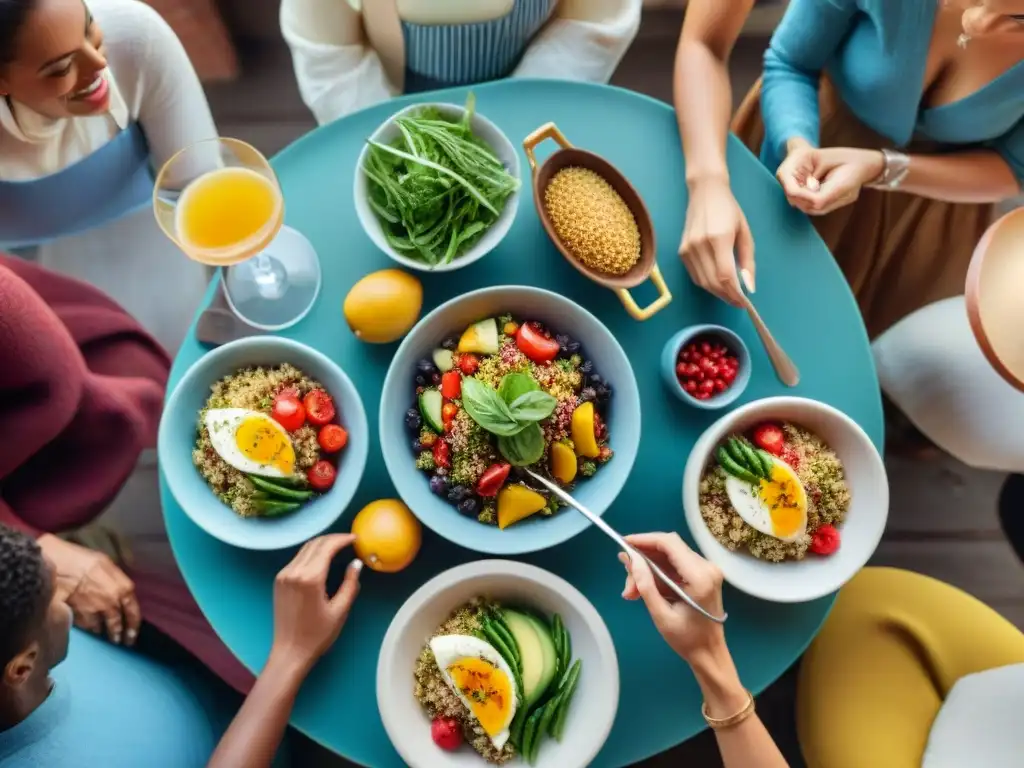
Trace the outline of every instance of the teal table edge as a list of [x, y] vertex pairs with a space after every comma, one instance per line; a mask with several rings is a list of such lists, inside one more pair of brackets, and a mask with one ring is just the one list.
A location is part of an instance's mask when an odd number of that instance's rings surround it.
[[[505, 131], [516, 147], [531, 130], [552, 119], [573, 143], [603, 155], [630, 178], [650, 208], [659, 244], [659, 263], [675, 297], [669, 308], [645, 323], [630, 321], [613, 295], [578, 277], [544, 238], [533, 209], [528, 175], [516, 222], [504, 244], [478, 264], [445, 276], [425, 276], [425, 312], [452, 296], [483, 284], [550, 284], [596, 313], [627, 348], [642, 391], [644, 436], [633, 476], [605, 517], [624, 532], [674, 528], [692, 542], [682, 517], [680, 483], [685, 457], [696, 436], [720, 414], [701, 414], [680, 404], [659, 381], [657, 360], [664, 340], [685, 323], [714, 322], [730, 326], [743, 337], [753, 356], [754, 378], [734, 406], [766, 396], [789, 393], [822, 399], [847, 412], [864, 428], [880, 451], [884, 440], [881, 399], [869, 343], [854, 300], [838, 268], [804, 215], [790, 209], [772, 176], [734, 136], [729, 138], [728, 159], [735, 192], [754, 232], [758, 261], [758, 307], [805, 377], [798, 388], [789, 391], [775, 380], [761, 345], [746, 319], [690, 285], [675, 253], [686, 212], [685, 174], [673, 109], [663, 102], [616, 87], [543, 80], [514, 80], [400, 98], [363, 110], [301, 137], [271, 160], [286, 194], [287, 222], [309, 236], [324, 262], [324, 288], [311, 316], [283, 334], [315, 345], [355, 375], [368, 415], [377, 413], [378, 396], [358, 380], [372, 367], [371, 381], [382, 380], [394, 345], [371, 347], [352, 339], [341, 317], [341, 298], [360, 275], [395, 264], [374, 248], [357, 223], [351, 201], [352, 173], [361, 143], [383, 119], [409, 104], [424, 101], [463, 102], [469, 89], [476, 93], [478, 109]], [[689, 671], [670, 654], [639, 606], [615, 604], [622, 578], [613, 551], [593, 529], [561, 547], [521, 559], [554, 570], [574, 582], [602, 611], [617, 643], [623, 686], [616, 726], [594, 766], [626, 766], [673, 747], [703, 730], [698, 691]], [[405, 573], [388, 577], [370, 573], [345, 632], [308, 680], [296, 704], [291, 725], [330, 750], [365, 766], [402, 765], [383, 733], [375, 703], [376, 647], [394, 611], [415, 588], [441, 570], [480, 557], [427, 533], [421, 558]], [[169, 539], [187, 585], [215, 630], [248, 669], [259, 673], [272, 640], [272, 577], [294, 552], [260, 553], [238, 550], [210, 539], [187, 518], [171, 496], [161, 472], [160, 491]], [[756, 695], [778, 678], [805, 650], [829, 613], [835, 595], [798, 606], [764, 603], [727, 588], [727, 635], [744, 682]], [[364, 487], [334, 528], [346, 531], [352, 515], [367, 501], [393, 494], [380, 455], [373, 418], [371, 452]], [[171, 371], [168, 393], [205, 349], [194, 340], [194, 323]], [[644, 490], [658, 473], [662, 505], [628, 506], [631, 485]], [[663, 408], [678, 417], [670, 449], [654, 440]], [[788, 312], [779, 296], [797, 297]], [[207, 299], [219, 288], [219, 275], [211, 282]], [[600, 551], [587, 559], [579, 551]]]

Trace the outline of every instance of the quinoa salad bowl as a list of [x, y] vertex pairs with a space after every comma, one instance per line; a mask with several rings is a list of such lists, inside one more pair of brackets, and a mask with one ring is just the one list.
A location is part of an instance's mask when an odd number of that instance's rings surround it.
[[455, 768], [494, 765], [582, 768], [590, 764], [609, 734], [617, 710], [619, 690], [618, 664], [612, 638], [596, 610], [580, 592], [560, 578], [535, 566], [506, 560], [483, 560], [455, 567], [436, 576], [411, 595], [394, 617], [382, 642], [377, 669], [377, 702], [387, 734], [405, 763], [415, 768]]
[[173, 495], [188, 516], [207, 533], [227, 543], [247, 549], [278, 549], [297, 545], [327, 529], [345, 510], [361, 479], [368, 454], [369, 438], [365, 412], [354, 385], [339, 367], [322, 354], [298, 342], [271, 336], [254, 336], [227, 344], [203, 356], [184, 376], [168, 398], [161, 421], [158, 442], [159, 465]]
[[544, 549], [567, 540], [587, 527], [586, 519], [554, 501], [549, 493], [528, 481], [524, 468], [546, 475], [598, 514], [602, 514], [623, 487], [635, 460], [640, 434], [640, 405], [636, 381], [625, 353], [607, 329], [590, 313], [562, 296], [532, 287], [504, 286], [473, 291], [438, 307], [413, 328], [394, 355], [384, 383], [380, 411], [380, 439], [385, 462], [398, 493], [424, 524], [454, 542], [471, 549], [492, 554], [514, 554]]
[[683, 476], [683, 502], [687, 524], [703, 555], [720, 566], [727, 582], [751, 595], [775, 602], [806, 602], [835, 592], [867, 563], [881, 539], [888, 513], [888, 482], [880, 453], [861, 428], [845, 414], [821, 402], [797, 397], [776, 397], [751, 402], [720, 418], [701, 435], [691, 452]]

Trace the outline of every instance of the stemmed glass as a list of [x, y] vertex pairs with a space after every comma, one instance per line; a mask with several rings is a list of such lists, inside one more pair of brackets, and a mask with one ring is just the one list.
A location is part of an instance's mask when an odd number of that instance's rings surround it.
[[228, 138], [204, 140], [179, 151], [166, 162], [156, 177], [153, 200], [155, 217], [163, 232], [190, 258], [205, 265], [222, 267], [223, 294], [232, 310], [245, 323], [264, 330], [279, 330], [295, 324], [309, 312], [319, 292], [321, 281], [319, 258], [309, 241], [299, 232], [284, 225], [284, 199], [276, 176], [265, 156], [244, 141]]

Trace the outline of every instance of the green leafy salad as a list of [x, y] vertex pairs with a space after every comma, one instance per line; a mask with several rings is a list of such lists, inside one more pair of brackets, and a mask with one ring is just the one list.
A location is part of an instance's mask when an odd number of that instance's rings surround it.
[[380, 222], [388, 244], [401, 254], [433, 266], [449, 263], [473, 245], [498, 219], [507, 200], [520, 186], [520, 180], [509, 173], [491, 147], [472, 133], [471, 124], [475, 109], [475, 97], [470, 93], [462, 119], [453, 122], [434, 107], [426, 107], [393, 121], [401, 136], [389, 144], [368, 139], [370, 147], [363, 168], [368, 180], [369, 204]]

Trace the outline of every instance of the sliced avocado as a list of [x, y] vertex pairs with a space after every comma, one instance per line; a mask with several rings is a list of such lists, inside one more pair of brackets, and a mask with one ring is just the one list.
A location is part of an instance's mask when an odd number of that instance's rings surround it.
[[453, 358], [453, 353], [449, 350], [441, 348], [437, 348], [432, 353], [432, 358], [435, 365], [442, 374], [453, 369], [454, 365]]
[[[509, 609], [504, 609], [501, 616], [517, 644], [520, 655], [524, 699], [527, 711], [537, 702], [550, 683], [550, 679], [546, 679], [546, 657], [542, 639], [538, 634], [534, 620], [525, 614]], [[551, 652], [553, 657], [554, 650], [552, 645]]]
[[529, 706], [540, 700], [551, 686], [558, 672], [558, 652], [555, 648], [555, 641], [547, 624], [534, 615], [523, 613], [527, 620], [534, 629], [541, 646], [541, 657], [543, 668], [535, 698], [525, 697]]
[[462, 335], [458, 344], [458, 351], [481, 354], [496, 354], [499, 349], [499, 336], [497, 322], [494, 318], [488, 318], [471, 325]]
[[435, 388], [431, 388], [423, 391], [419, 397], [419, 407], [424, 420], [430, 428], [439, 434], [443, 432], [443, 421], [442, 416], [443, 398], [439, 390]]

